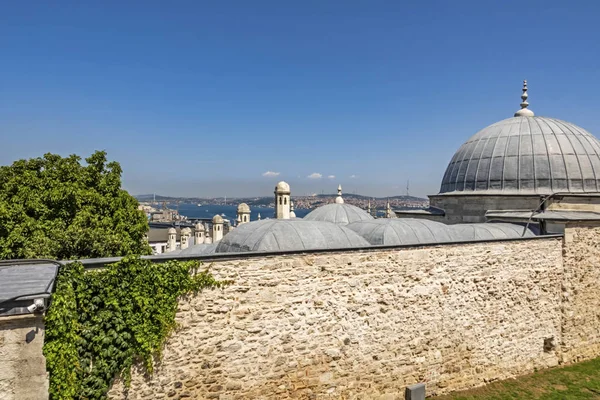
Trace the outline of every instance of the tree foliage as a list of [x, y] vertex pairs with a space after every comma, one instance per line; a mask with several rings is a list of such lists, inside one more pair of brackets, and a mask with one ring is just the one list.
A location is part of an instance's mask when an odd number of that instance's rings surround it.
[[83, 266], [77, 262], [70, 263], [60, 269], [56, 289], [45, 322], [46, 330], [44, 353], [50, 377], [49, 393], [52, 400], [89, 399], [104, 399], [115, 377], [121, 375], [128, 385], [132, 365], [140, 361], [151, 374], [154, 357], [160, 357], [161, 350], [170, 332], [174, 329], [178, 300], [181, 296], [208, 288], [222, 287], [230, 282], [215, 280], [208, 270], [199, 271], [199, 263], [171, 261], [159, 264], [136, 257], [126, 257], [121, 261], [101, 270], [84, 271]]
[[67, 259], [149, 254], [150, 249], [143, 239], [148, 229], [148, 223], [143, 212], [137, 209], [138, 201], [121, 188], [122, 170], [118, 162], [107, 162], [106, 152], [98, 151], [86, 159], [83, 165], [79, 156], [62, 157], [54, 154], [47, 154], [40, 158], [16, 161], [10, 166], [0, 166], [0, 259], [37, 258]]

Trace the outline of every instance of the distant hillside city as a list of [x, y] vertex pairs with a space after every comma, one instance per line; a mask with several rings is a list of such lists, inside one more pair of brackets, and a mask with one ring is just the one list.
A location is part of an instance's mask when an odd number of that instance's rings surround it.
[[[155, 203], [157, 202], [212, 205], [230, 205], [234, 204], [245, 203], [251, 206], [264, 207], [274, 207], [274, 201], [273, 196], [228, 198], [226, 197], [208, 198], [190, 197], [178, 197], [148, 194], [134, 196], [142, 203]], [[355, 194], [344, 194], [345, 203], [366, 209], [370, 201], [371, 207], [375, 209], [381, 209], [385, 208], [388, 200], [392, 208], [425, 208], [429, 206], [429, 202], [427, 199], [411, 196], [402, 195], [389, 197], [371, 197]], [[337, 194], [317, 194], [308, 196], [291, 196], [294, 202], [294, 206], [298, 209], [310, 209], [334, 202]]]

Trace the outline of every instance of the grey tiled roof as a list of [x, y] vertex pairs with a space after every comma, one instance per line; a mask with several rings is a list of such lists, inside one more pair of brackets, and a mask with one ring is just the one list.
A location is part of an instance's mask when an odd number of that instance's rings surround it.
[[334, 249], [369, 246], [368, 242], [357, 234], [345, 227], [328, 222], [316, 221], [309, 221], [302, 219], [285, 220], [281, 219], [269, 219], [243, 224], [223, 237], [216, 247], [216, 253], [259, 251], [265, 252], [276, 251], [287, 251], [321, 249]]
[[534, 194], [549, 194], [555, 192], [600, 192], [600, 142], [591, 134], [582, 128], [570, 123], [556, 119], [536, 116], [509, 118], [489, 126], [476, 134], [460, 147], [451, 160], [443, 178], [440, 193], [485, 192]]
[[0, 261], [0, 315], [23, 314], [28, 313], [26, 307], [33, 303], [33, 299], [40, 298], [48, 298], [53, 289], [55, 277], [58, 270], [59, 264], [48, 261], [40, 261], [32, 262], [13, 260], [13, 261]]
[[315, 221], [325, 221], [345, 225], [360, 221], [373, 220], [373, 217], [363, 210], [358, 207], [348, 204], [332, 203], [334, 204], [329, 204], [319, 207], [312, 211], [303, 218], [304, 220]]

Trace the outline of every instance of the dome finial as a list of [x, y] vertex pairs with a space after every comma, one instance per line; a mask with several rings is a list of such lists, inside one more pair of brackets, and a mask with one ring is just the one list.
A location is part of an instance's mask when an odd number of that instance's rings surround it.
[[341, 185], [342, 184], [338, 185], [338, 195], [335, 200], [335, 203], [339, 204], [343, 204], [344, 202], [343, 198], [342, 197], [342, 189]]
[[525, 79], [523, 82], [522, 94], [521, 96], [522, 102], [520, 103], [521, 109], [514, 114], [515, 117], [523, 116], [527, 117], [531, 116], [535, 116], [534, 115], [533, 111], [527, 108], [530, 105], [527, 101], [528, 97], [528, 93], [527, 82]]

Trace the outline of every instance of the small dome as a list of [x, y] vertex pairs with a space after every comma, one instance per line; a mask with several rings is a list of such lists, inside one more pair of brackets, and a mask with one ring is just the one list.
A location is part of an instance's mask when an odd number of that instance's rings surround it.
[[250, 207], [245, 203], [240, 203], [237, 208], [237, 212], [240, 213], [250, 213]]
[[531, 237], [536, 236], [535, 232], [531, 229], [525, 229], [522, 225], [507, 223], [475, 223], [471, 224], [458, 224], [448, 226], [449, 231], [456, 241], [469, 241], [482, 240], [505, 239], [524, 237]]
[[293, 220], [270, 219], [251, 222], [240, 226], [232, 232], [228, 233], [219, 243], [216, 250], [217, 253], [240, 252], [254, 251], [259, 252], [308, 250], [315, 249], [335, 249], [370, 246], [368, 242], [354, 232], [342, 226], [326, 222], [308, 221], [300, 219]]
[[219, 215], [215, 215], [212, 219], [212, 223], [215, 224], [222, 224], [224, 223], [224, 219]]
[[191, 228], [187, 227], [186, 227], [182, 229], [181, 232], [182, 235], [191, 235]]
[[591, 134], [579, 126], [557, 119], [534, 116], [518, 116], [498, 122], [485, 128], [473, 136], [459, 148], [450, 161], [443, 178], [439, 194], [452, 194], [470, 192], [475, 195], [480, 194], [539, 194], [544, 195], [556, 192], [580, 193], [585, 192], [600, 192], [600, 142]]
[[168, 229], [168, 233], [169, 235], [174, 234], [178, 233], [177, 232], [175, 228], [172, 227]]
[[195, 224], [195, 231], [204, 231], [205, 229], [203, 224], [199, 222]]
[[342, 203], [332, 203], [334, 204], [329, 204], [319, 207], [312, 211], [303, 218], [304, 220], [313, 221], [322, 221], [331, 222], [337, 224], [345, 225], [356, 222], [362, 221], [373, 220], [373, 217], [363, 210], [353, 205]]
[[280, 181], [276, 186], [275, 188], [275, 192], [278, 193], [290, 193], [290, 188], [289, 184], [283, 181]]
[[363, 237], [372, 245], [406, 245], [447, 242], [451, 242], [452, 238], [447, 225], [438, 222], [422, 219], [414, 219], [410, 218], [394, 219], [384, 218], [386, 219], [377, 219], [352, 223], [347, 227]]
[[501, 239], [514, 239], [522, 237], [531, 237], [536, 235], [532, 229], [525, 230], [523, 226], [517, 224], [503, 223], [481, 223], [448, 225], [438, 222], [423, 219], [401, 218], [399, 219], [378, 219], [370, 221], [359, 222], [348, 225], [348, 228], [365, 238], [371, 245], [414, 245], [453, 242], [478, 241]]

